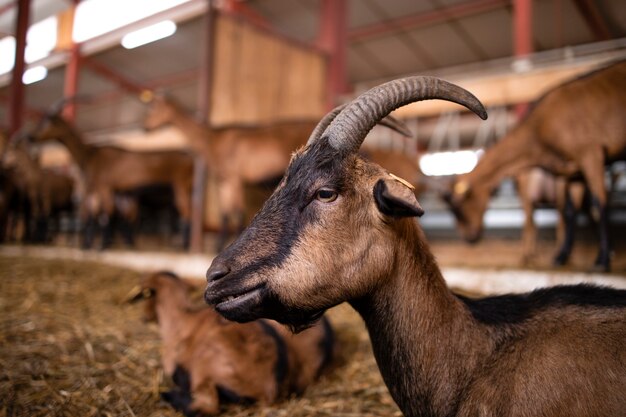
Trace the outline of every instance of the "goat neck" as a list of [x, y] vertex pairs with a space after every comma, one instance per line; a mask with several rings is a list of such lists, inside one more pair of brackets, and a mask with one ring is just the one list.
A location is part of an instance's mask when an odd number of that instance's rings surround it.
[[[489, 357], [492, 348], [486, 330], [475, 321], [463, 303], [450, 292], [417, 224], [412, 220], [406, 219], [396, 226], [400, 240], [393, 255], [392, 273], [382, 281], [377, 288], [365, 297], [349, 302], [364, 320], [371, 338], [374, 354], [384, 380], [396, 402], [407, 416], [453, 416], [458, 406], [458, 389], [469, 384], [469, 377], [480, 364], [481, 358]], [[421, 364], [412, 372], [406, 372], [407, 364]]]
[[48, 116], [48, 120], [42, 122], [33, 135], [35, 137], [41, 136], [37, 141], [43, 141], [56, 139], [66, 147], [74, 160], [84, 172], [87, 169], [93, 148], [92, 146], [85, 144], [83, 139], [74, 126], [60, 116], [56, 115], [54, 116]]
[[209, 165], [213, 166], [216, 162], [214, 156], [214, 152], [212, 148], [215, 138], [216, 132], [208, 126], [199, 122], [176, 105], [172, 103], [167, 104], [171, 106], [170, 117], [170, 123], [175, 126], [183, 132], [189, 141], [189, 145], [197, 152], [203, 156]]

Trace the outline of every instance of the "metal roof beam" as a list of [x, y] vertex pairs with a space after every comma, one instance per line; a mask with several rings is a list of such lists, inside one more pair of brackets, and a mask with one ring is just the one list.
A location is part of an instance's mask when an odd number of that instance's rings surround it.
[[473, 0], [441, 9], [409, 15], [372, 24], [353, 29], [349, 33], [348, 37], [351, 42], [358, 42], [395, 33], [404, 30], [410, 30], [445, 22], [451, 19], [457, 19], [487, 12], [493, 10], [511, 5], [511, 0]]
[[608, 24], [599, 11], [594, 1], [590, 0], [574, 0], [574, 3], [588, 26], [598, 41], [613, 39]]

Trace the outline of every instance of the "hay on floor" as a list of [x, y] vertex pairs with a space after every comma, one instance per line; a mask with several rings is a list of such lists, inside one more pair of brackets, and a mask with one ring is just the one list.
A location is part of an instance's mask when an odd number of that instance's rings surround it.
[[[160, 399], [159, 392], [168, 389], [169, 380], [161, 372], [159, 351], [160, 343], [156, 327], [142, 322], [140, 306], [124, 304], [123, 300], [130, 288], [138, 282], [139, 273], [93, 263], [42, 260], [31, 258], [0, 257], [0, 416], [180, 416]], [[257, 416], [345, 416], [388, 416], [401, 415], [384, 386], [371, 353], [368, 336], [360, 319], [348, 306], [343, 305], [330, 311], [330, 317], [336, 329], [341, 351], [337, 366], [317, 384], [309, 388], [303, 397], [284, 400], [270, 407], [245, 407], [231, 405], [222, 407], [222, 415], [238, 417]]]

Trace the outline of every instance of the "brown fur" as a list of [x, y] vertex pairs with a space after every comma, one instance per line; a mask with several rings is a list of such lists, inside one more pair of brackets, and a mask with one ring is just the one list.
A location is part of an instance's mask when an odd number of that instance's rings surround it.
[[539, 166], [557, 175], [569, 176], [582, 173], [600, 214], [600, 251], [596, 264], [603, 269], [609, 270], [609, 255], [606, 214], [607, 196], [604, 181], [604, 167], [607, 162], [624, 158], [626, 151], [626, 62], [621, 62], [557, 87], [546, 94], [524, 120], [504, 138], [487, 152], [473, 171], [458, 177], [451, 190], [451, 199], [456, 211], [462, 212], [465, 220], [458, 225], [463, 235], [470, 241], [478, 238], [490, 193], [504, 177], [516, 174], [530, 167]]
[[171, 151], [155, 152], [134, 152], [110, 146], [99, 147], [85, 144], [80, 135], [72, 125], [59, 116], [54, 115], [46, 117], [32, 134], [36, 142], [58, 140], [66, 146], [83, 173], [85, 184], [85, 192], [80, 211], [83, 221], [103, 214], [109, 219], [115, 207], [114, 192], [131, 190], [138, 187], [156, 184], [171, 184], [175, 197], [175, 205], [182, 219], [188, 224], [190, 217], [191, 194], [193, 170], [193, 162], [191, 157], [185, 153]]
[[145, 320], [158, 322], [163, 345], [162, 352], [163, 367], [168, 376], [173, 376], [178, 368], [189, 372], [191, 403], [185, 413], [197, 411], [208, 414], [216, 414], [219, 410], [218, 386], [245, 400], [253, 400], [268, 404], [292, 393], [301, 393], [318, 378], [324, 364], [320, 346], [327, 336], [321, 324], [299, 335], [292, 335], [276, 322], [267, 322], [282, 337], [287, 349], [287, 374], [281, 384], [277, 385], [276, 367], [278, 351], [276, 341], [257, 323], [238, 324], [224, 320], [213, 309], [193, 307], [188, 294], [198, 285], [166, 273], [155, 273], [143, 277], [139, 291], [152, 291], [147, 295], [141, 292], [134, 299], [145, 299]]
[[[371, 126], [374, 120], [357, 120], [350, 108], [334, 131], [337, 136], [321, 137], [295, 155], [282, 182], [247, 229], [230, 247], [216, 257], [208, 271], [205, 299], [227, 318], [243, 322], [262, 317], [273, 318], [299, 329], [309, 324], [325, 310], [347, 300], [364, 318], [383, 379], [403, 413], [408, 416], [500, 416], [519, 417], [542, 416], [626, 416], [623, 400], [626, 389], [626, 291], [580, 285], [549, 288], [530, 293], [471, 300], [451, 293], [414, 217], [423, 213], [412, 191], [379, 166], [358, 157], [353, 149], [364, 137], [351, 137], [340, 143], [341, 134], [357, 130], [356, 126]], [[365, 100], [356, 99], [352, 108], [362, 109], [366, 100], [375, 118], [408, 101], [406, 90], [419, 83], [414, 78], [392, 82], [364, 94]]]

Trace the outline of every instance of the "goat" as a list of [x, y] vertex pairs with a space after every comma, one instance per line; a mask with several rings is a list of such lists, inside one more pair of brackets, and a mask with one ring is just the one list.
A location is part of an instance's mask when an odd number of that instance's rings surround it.
[[[305, 143], [309, 134], [317, 123], [310, 121], [297, 121], [278, 123], [259, 127], [241, 126], [217, 128], [211, 128], [198, 122], [173, 100], [161, 94], [150, 93], [150, 109], [144, 121], [144, 128], [149, 131], [168, 124], [176, 126], [184, 133], [192, 149], [202, 156], [216, 178], [222, 223], [221, 232], [217, 246], [218, 252], [223, 249], [229, 238], [230, 225], [234, 224], [238, 234], [242, 231], [244, 226], [245, 203], [244, 188], [245, 184], [256, 184], [279, 178], [283, 175], [293, 151]], [[405, 126], [393, 119], [387, 119], [380, 122], [405, 135], [410, 135]]]
[[565, 241], [566, 237], [572, 236], [571, 228], [575, 227], [575, 217], [572, 212], [566, 210], [565, 198], [569, 194], [572, 206], [577, 212], [581, 209], [585, 192], [584, 184], [580, 182], [572, 182], [568, 184], [567, 180], [563, 177], [553, 175], [540, 168], [533, 168], [520, 171], [515, 177], [519, 196], [524, 214], [524, 224], [522, 232], [522, 264], [530, 264], [536, 254], [537, 242], [537, 229], [533, 218], [534, 210], [541, 206], [555, 207], [558, 214], [556, 229], [556, 237], [557, 247], [561, 247]]
[[31, 154], [31, 150], [27, 148], [25, 142], [18, 139], [6, 152], [4, 161], [5, 165], [14, 167], [14, 182], [23, 194], [29, 199], [30, 215], [35, 222], [34, 240], [40, 242], [47, 241], [54, 236], [49, 234], [48, 226], [51, 219], [56, 225], [58, 229], [60, 211], [73, 211], [74, 179], [68, 175], [53, 169], [41, 167]]
[[157, 321], [163, 343], [162, 362], [165, 373], [170, 376], [178, 387], [162, 396], [186, 415], [197, 413], [214, 414], [218, 412], [220, 399], [237, 402], [259, 401], [264, 404], [269, 404], [291, 393], [302, 393], [320, 374], [331, 358], [333, 347], [333, 333], [329, 323], [325, 319], [321, 324], [298, 335], [287, 335], [278, 323], [263, 320], [254, 323], [240, 324], [229, 322], [221, 318], [212, 308], [193, 308], [188, 294], [195, 285], [169, 272], [158, 272], [144, 277], [139, 287], [130, 293], [129, 301], [146, 300], [144, 314], [146, 321]]
[[183, 246], [187, 248], [189, 241], [189, 229], [193, 164], [191, 156], [183, 152], [173, 151], [135, 152], [112, 146], [95, 146], [86, 144], [73, 126], [56, 112], [51, 112], [44, 116], [30, 136], [37, 143], [56, 140], [65, 145], [82, 172], [85, 182], [85, 195], [81, 203], [80, 214], [84, 226], [82, 247], [87, 248], [91, 247], [95, 225], [98, 218], [104, 222], [103, 249], [110, 240], [110, 230], [108, 226], [114, 210], [114, 196], [116, 192], [128, 191], [139, 187], [158, 184], [171, 185], [174, 191], [175, 205], [183, 222]]
[[376, 121], [398, 107], [418, 100], [439, 98], [460, 103], [486, 119], [486, 111], [475, 97], [457, 86], [432, 77], [409, 77], [378, 86], [355, 99], [333, 120], [324, 117], [304, 148], [295, 154], [280, 185], [239, 238], [215, 258], [207, 272], [205, 300], [227, 319], [244, 322], [262, 317], [276, 319], [298, 331], [313, 322], [327, 309], [346, 300], [364, 318], [378, 366], [394, 400], [406, 416], [625, 416], [624, 395], [626, 391], [626, 291], [581, 285], [549, 288], [527, 294], [471, 299], [454, 295], [447, 286], [415, 218], [424, 214], [410, 187], [380, 167], [357, 156], [357, 150]]
[[[610, 252], [607, 211], [607, 193], [605, 187], [604, 167], [606, 163], [626, 157], [626, 60], [587, 74], [553, 89], [541, 98], [523, 121], [499, 142], [485, 153], [473, 171], [457, 178], [446, 198], [457, 219], [458, 228], [468, 241], [479, 239], [482, 228], [482, 219], [492, 190], [506, 176], [514, 175], [524, 169], [535, 166], [541, 167], [552, 173], [570, 178], [582, 174], [591, 193], [593, 210], [597, 216], [600, 245], [594, 268], [603, 271], [610, 271]], [[567, 227], [564, 241], [555, 258], [555, 263], [562, 264], [566, 262], [571, 252], [573, 227]], [[565, 195], [565, 215], [571, 218], [576, 214], [571, 197]]]

